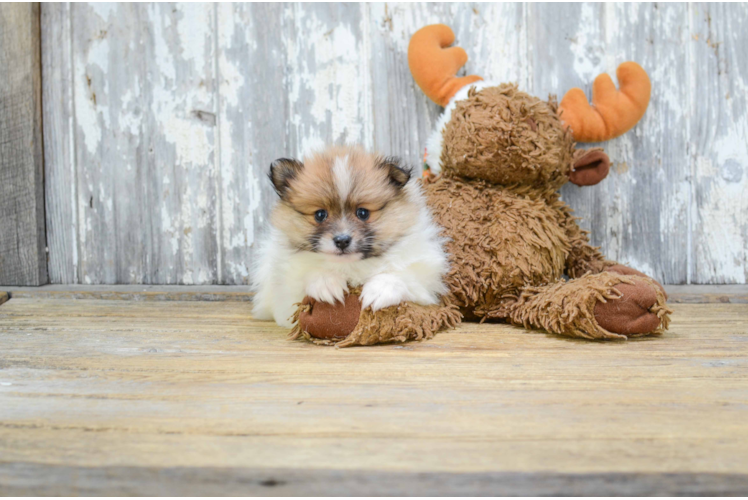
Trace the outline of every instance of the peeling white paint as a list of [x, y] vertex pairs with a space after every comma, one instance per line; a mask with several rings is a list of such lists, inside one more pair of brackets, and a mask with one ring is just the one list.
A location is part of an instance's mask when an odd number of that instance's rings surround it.
[[[600, 31], [596, 28], [600, 22], [599, 13], [595, 5], [584, 3], [581, 9], [581, 15], [578, 22], [579, 29], [574, 35], [575, 40], [569, 46], [573, 55], [573, 72], [590, 85], [598, 74], [606, 72], [605, 64], [606, 60]], [[536, 47], [536, 51], [542, 48]]]
[[197, 73], [213, 70], [208, 61], [208, 57], [213, 57], [213, 48], [211, 44], [213, 33], [213, 26], [211, 22], [213, 15], [213, 5], [209, 3], [185, 3], [180, 5], [181, 16], [177, 22], [177, 30], [181, 49], [179, 55], [186, 61], [190, 61], [194, 64], [194, 68]]
[[97, 2], [85, 4], [102, 20], [108, 22], [114, 13], [116, 18], [117, 8], [117, 4], [115, 3]]
[[246, 104], [251, 105], [251, 103], [240, 103], [239, 98], [239, 90], [243, 87], [245, 80], [239, 68], [226, 57], [225, 53], [221, 53], [219, 60], [219, 66], [221, 73], [221, 99], [225, 101], [226, 105], [236, 107]]
[[260, 184], [263, 179], [259, 179], [255, 177], [250, 178], [251, 185], [250, 186], [249, 207], [244, 226], [247, 232], [247, 239], [246, 244], [251, 246], [255, 241], [255, 234], [259, 228], [255, 228], [252, 216], [252, 214], [257, 213], [260, 208], [263, 201], [261, 186]]
[[352, 27], [341, 22], [333, 24], [322, 22], [313, 10], [303, 14], [295, 32], [304, 34], [305, 44], [289, 42], [286, 55], [295, 71], [290, 77], [291, 101], [306, 100], [305, 107], [308, 113], [295, 115], [292, 119], [300, 137], [301, 146], [298, 155], [303, 156], [325, 145], [328, 141], [319, 134], [330, 119], [330, 142], [363, 143], [361, 117], [362, 91], [365, 77], [361, 54], [361, 41], [353, 34]]
[[467, 51], [470, 58], [466, 69], [468, 74], [478, 74], [487, 80], [499, 82], [514, 82], [519, 84], [523, 89], [528, 90], [529, 59], [524, 57], [526, 40], [526, 26], [517, 22], [524, 8], [523, 4], [504, 3], [500, 4], [484, 4], [478, 7], [480, 14], [473, 14], [483, 35], [475, 38], [475, 43], [473, 47], [462, 47]]
[[103, 106], [99, 99], [97, 100], [96, 89], [102, 86], [105, 93], [109, 82], [95, 80], [99, 74], [106, 75], [109, 68], [110, 47], [107, 39], [99, 39], [93, 38], [83, 51], [75, 55], [74, 73], [75, 91], [75, 113], [76, 121], [83, 135], [83, 139], [90, 154], [95, 156], [102, 136], [102, 124], [109, 127], [109, 116], [107, 106]]
[[748, 163], [748, 119], [737, 120], [734, 130], [728, 130], [714, 142], [714, 159], [708, 157], [698, 156], [696, 160], [697, 184], [701, 186], [702, 193], [701, 200], [695, 223], [699, 225], [699, 232], [708, 236], [702, 239], [698, 246], [696, 255], [701, 260], [696, 263], [697, 281], [706, 280], [715, 274], [732, 283], [746, 283], [746, 254], [744, 238], [748, 222], [745, 201], [748, 184], [745, 180]]

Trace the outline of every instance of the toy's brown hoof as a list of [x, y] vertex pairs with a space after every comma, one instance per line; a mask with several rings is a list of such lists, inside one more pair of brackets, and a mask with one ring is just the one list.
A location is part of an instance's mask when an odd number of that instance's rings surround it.
[[[604, 271], [610, 272], [622, 275], [648, 277], [647, 275], [639, 271], [624, 265], [619, 264], [615, 264], [604, 269]], [[666, 299], [669, 298], [664, 288], [660, 283], [653, 279], [654, 283], [660, 288]]]
[[611, 332], [627, 336], [647, 334], [655, 331], [660, 325], [660, 318], [651, 310], [657, 302], [656, 292], [649, 281], [634, 278], [634, 284], [620, 283], [614, 286], [623, 295], [619, 298], [597, 303], [594, 310], [595, 319], [601, 327]]
[[299, 326], [311, 336], [320, 339], [344, 339], [354, 330], [358, 323], [361, 309], [358, 295], [350, 294], [345, 297], [345, 302], [332, 304], [317, 301], [310, 297], [305, 297], [301, 304], [309, 306], [308, 310], [302, 310], [299, 315]]

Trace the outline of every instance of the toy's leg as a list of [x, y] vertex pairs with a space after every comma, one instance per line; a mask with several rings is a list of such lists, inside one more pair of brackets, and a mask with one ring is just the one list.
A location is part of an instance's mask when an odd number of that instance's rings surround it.
[[666, 306], [664, 293], [655, 281], [646, 277], [625, 275], [608, 272], [589, 274], [576, 279], [538, 287], [528, 287], [522, 291], [516, 303], [511, 307], [508, 318], [511, 322], [530, 328], [540, 328], [552, 333], [590, 339], [608, 339], [634, 337], [660, 333], [668, 327], [670, 310]]
[[389, 342], [405, 342], [411, 340], [425, 340], [433, 338], [439, 330], [457, 326], [462, 321], [458, 308], [447, 303], [439, 305], [424, 306], [407, 302], [399, 305], [379, 310], [375, 312], [368, 308], [362, 310], [357, 326], [350, 335], [336, 345], [340, 347], [346, 347], [358, 345], [370, 345]]
[[317, 303], [308, 298], [299, 305], [294, 317], [294, 326], [290, 334], [291, 339], [303, 338], [314, 343], [344, 347], [359, 345], [370, 345], [389, 342], [404, 342], [410, 340], [424, 340], [433, 338], [438, 331], [458, 325], [461, 320], [460, 310], [445, 298], [440, 305], [424, 306], [408, 302], [382, 309], [375, 312], [369, 307], [361, 310], [358, 298], [360, 290], [352, 290], [344, 304], [331, 305], [322, 303]]

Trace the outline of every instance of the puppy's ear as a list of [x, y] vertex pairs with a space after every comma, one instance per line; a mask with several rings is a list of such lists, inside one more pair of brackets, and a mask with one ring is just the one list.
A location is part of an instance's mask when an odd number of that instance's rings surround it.
[[285, 158], [280, 158], [271, 163], [270, 168], [269, 177], [278, 195], [283, 199], [287, 193], [291, 182], [303, 167], [303, 163], [299, 162], [298, 160]]
[[387, 171], [390, 184], [399, 189], [403, 188], [411, 178], [411, 171], [410, 167], [401, 165], [401, 160], [396, 157], [387, 157], [382, 159], [379, 166]]

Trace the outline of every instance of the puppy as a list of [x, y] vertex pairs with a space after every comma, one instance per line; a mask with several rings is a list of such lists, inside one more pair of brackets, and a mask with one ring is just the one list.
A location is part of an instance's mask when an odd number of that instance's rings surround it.
[[350, 286], [362, 286], [361, 296], [362, 308], [377, 310], [409, 301], [425, 305], [438, 303], [440, 295], [447, 292], [443, 277], [449, 268], [439, 227], [433, 222], [418, 181], [398, 159], [371, 154], [358, 147], [334, 147], [310, 156], [303, 163], [292, 159], [280, 159], [272, 162], [269, 177], [280, 199], [272, 211], [270, 232], [261, 245], [252, 280], [256, 294], [253, 301], [253, 314], [257, 319], [274, 320], [281, 326], [290, 327], [295, 305], [306, 296], [328, 303], [342, 302]]

